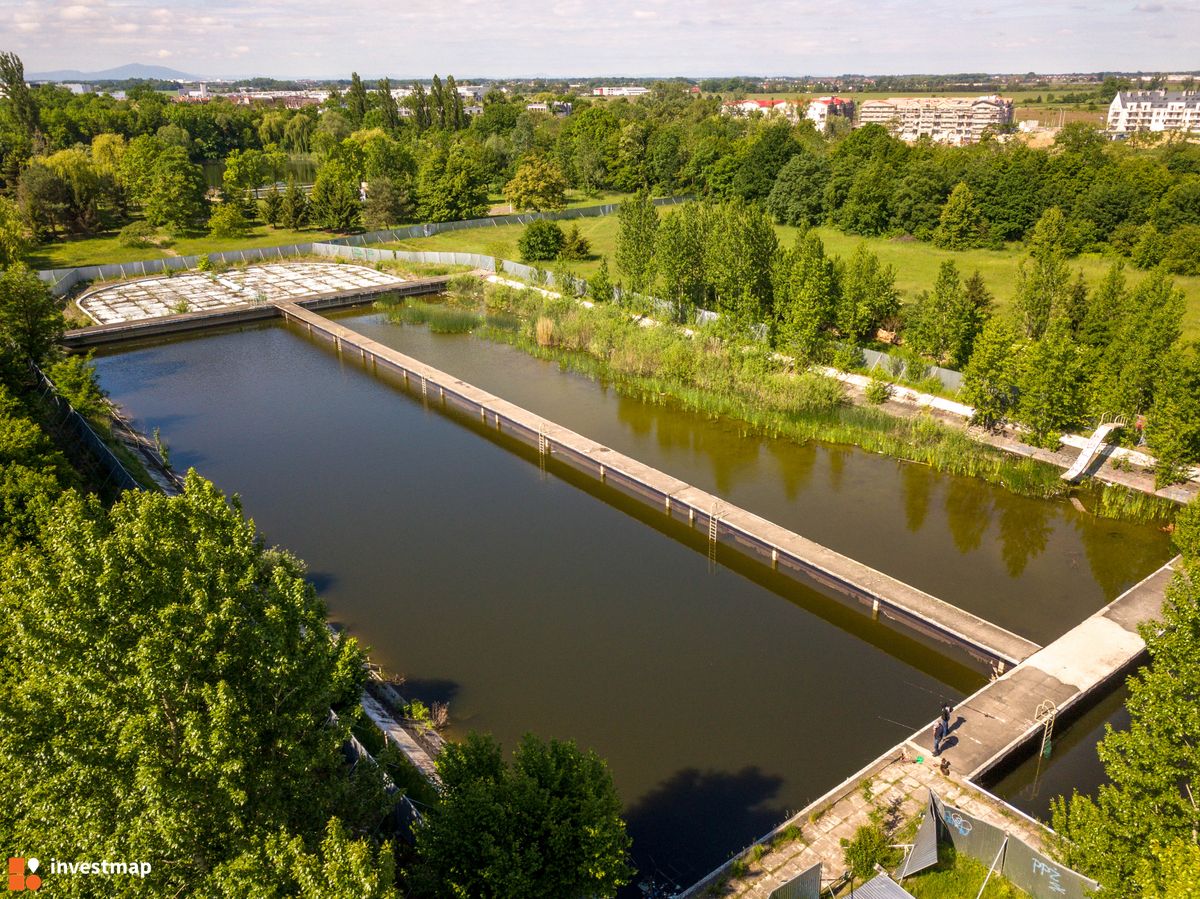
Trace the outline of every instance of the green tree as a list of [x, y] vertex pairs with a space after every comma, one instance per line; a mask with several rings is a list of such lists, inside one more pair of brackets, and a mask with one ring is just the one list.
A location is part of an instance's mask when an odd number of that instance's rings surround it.
[[249, 206], [252, 202], [251, 193], [261, 185], [268, 175], [265, 156], [262, 151], [255, 149], [236, 150], [226, 157], [223, 178], [224, 191], [227, 201], [231, 200], [244, 207]]
[[1168, 354], [1161, 367], [1153, 404], [1147, 416], [1145, 437], [1158, 463], [1155, 470], [1156, 484], [1160, 487], [1186, 478], [1188, 468], [1200, 461], [1200, 347], [1194, 344], [1183, 348], [1176, 344]]
[[965, 366], [973, 353], [976, 340], [993, 313], [994, 299], [978, 270], [964, 281], [960, 304], [951, 311], [948, 350], [950, 365], [958, 370]]
[[308, 200], [303, 190], [297, 183], [294, 177], [289, 177], [287, 186], [282, 199], [281, 208], [281, 222], [286, 228], [296, 230], [305, 227], [309, 221], [309, 205]]
[[385, 77], [378, 82], [378, 107], [380, 111], [380, 118], [382, 126], [387, 133], [393, 134], [401, 128], [401, 120], [397, 102], [392, 90], [389, 79]]
[[218, 867], [208, 879], [210, 886], [205, 892], [215, 899], [240, 899], [251, 896], [264, 899], [287, 896], [299, 899], [324, 899], [334, 896], [362, 899], [400, 899], [395, 882], [395, 863], [390, 847], [374, 849], [368, 840], [352, 838], [339, 819], [331, 818], [317, 852], [309, 851], [302, 838], [282, 832], [270, 836], [234, 859]]
[[1040, 339], [1029, 344], [1021, 355], [1017, 375], [1019, 397], [1015, 418], [1029, 429], [1029, 440], [1036, 445], [1052, 449], [1058, 448], [1060, 434], [1071, 430], [1081, 423], [1083, 407], [1083, 374], [1081, 354], [1072, 337], [1069, 324], [1062, 316], [1055, 316]]
[[1003, 423], [1015, 407], [1018, 396], [1017, 386], [1021, 345], [1016, 333], [1007, 319], [998, 316], [993, 318], [981, 332], [969, 361], [963, 370], [962, 399], [975, 408], [973, 421], [985, 427], [994, 427]]
[[1022, 261], [1018, 269], [1014, 308], [1027, 338], [1039, 339], [1045, 329], [1053, 311], [1061, 310], [1068, 299], [1070, 287], [1070, 273], [1066, 266], [1062, 247], [1067, 223], [1060, 209], [1051, 206], [1043, 215], [1035, 227], [1030, 240], [1030, 254], [1028, 259]]
[[785, 119], [764, 125], [752, 139], [740, 161], [732, 186], [735, 194], [745, 200], [765, 200], [771, 192], [781, 171], [791, 158], [800, 151], [800, 144], [793, 138], [792, 127]]
[[933, 241], [938, 246], [954, 250], [960, 250], [984, 246], [987, 242], [987, 225], [970, 189], [965, 182], [959, 182], [954, 188], [942, 209], [936, 229], [933, 234]]
[[707, 217], [703, 205], [696, 203], [690, 203], [676, 209], [661, 220], [656, 231], [652, 268], [656, 275], [655, 295], [671, 304], [675, 321], [691, 321], [694, 309], [703, 303], [706, 290]]
[[778, 238], [769, 217], [759, 205], [734, 199], [697, 211], [701, 216], [706, 243], [704, 257], [704, 278], [708, 285], [707, 289], [721, 315], [728, 317], [734, 328], [758, 325], [771, 319], [774, 311], [773, 269], [778, 256]]
[[0, 269], [15, 265], [23, 258], [29, 247], [25, 229], [18, 206], [8, 198], [0, 197]]
[[1184, 295], [1163, 272], [1155, 272], [1144, 279], [1131, 294], [1120, 316], [1118, 329], [1108, 349], [1100, 356], [1092, 388], [1091, 411], [1093, 415], [1124, 415], [1131, 421], [1153, 406], [1156, 387], [1161, 381], [1162, 366], [1182, 332], [1182, 318], [1185, 306]]
[[39, 106], [25, 79], [23, 61], [13, 52], [0, 52], [0, 80], [10, 113], [21, 135], [29, 145], [35, 144], [41, 128]]
[[33, 845], [53, 831], [59, 851], [78, 857], [140, 858], [153, 863], [156, 891], [167, 896], [194, 888], [212, 868], [239, 855], [259, 837], [281, 830], [315, 840], [330, 816], [340, 816], [356, 834], [378, 825], [389, 806], [379, 769], [366, 765], [350, 770], [340, 752], [360, 712], [357, 704], [364, 678], [364, 655], [350, 638], [330, 639], [324, 607], [295, 559], [266, 547], [238, 506], [192, 472], [180, 497], [130, 490], [106, 513], [96, 502], [69, 495], [56, 506], [35, 542], [0, 561], [0, 635], [8, 679], [0, 719], [0, 775], [14, 791], [0, 813], [0, 828], [18, 845]]
[[351, 73], [351, 83], [345, 95], [346, 111], [352, 127], [357, 128], [362, 126], [368, 107], [368, 97], [364, 84], [356, 71]]
[[886, 233], [892, 219], [890, 204], [894, 189], [893, 164], [881, 159], [872, 162], [858, 170], [854, 177], [844, 201], [833, 217], [834, 221], [847, 232], [869, 236], [876, 236]]
[[24, 265], [16, 265], [0, 271], [0, 350], [7, 365], [21, 364], [29, 360], [39, 363], [46, 359], [62, 334], [63, 317], [46, 284]]
[[392, 227], [407, 219], [412, 214], [412, 203], [406, 192], [395, 184], [392, 179], [385, 177], [377, 177], [368, 182], [366, 202], [363, 207], [362, 216], [363, 226], [370, 231], [381, 230]]
[[1187, 224], [1179, 227], [1168, 236], [1168, 248], [1163, 256], [1161, 265], [1170, 273], [1184, 275], [1200, 275], [1200, 224]]
[[233, 201], [227, 201], [219, 205], [212, 213], [209, 220], [209, 235], [216, 238], [227, 239], [241, 237], [249, 232], [250, 226], [240, 203]]
[[1124, 272], [1124, 262], [1118, 261], [1113, 263], [1096, 289], [1089, 294], [1088, 306], [1079, 330], [1079, 337], [1082, 342], [1093, 349], [1104, 349], [1112, 343], [1128, 298], [1128, 290]]
[[836, 318], [838, 329], [844, 337], [856, 344], [873, 338], [877, 330], [900, 309], [899, 295], [895, 287], [895, 270], [890, 266], [882, 266], [877, 256], [868, 251], [865, 244], [859, 244], [842, 273]]
[[565, 236], [560, 226], [555, 222], [539, 219], [532, 222], [526, 227], [518, 241], [518, 248], [522, 261], [527, 262], [557, 260], [565, 241]]
[[588, 281], [588, 295], [597, 302], [611, 302], [614, 297], [614, 290], [609, 271], [607, 256], [601, 258], [600, 264], [596, 272]]
[[783, 254], [776, 267], [774, 283], [774, 329], [776, 344], [785, 351], [794, 353], [802, 359], [817, 358], [827, 341], [829, 330], [835, 323], [838, 300], [836, 273], [832, 261], [825, 255], [823, 243], [815, 232], [810, 231], [797, 237], [795, 245]]
[[645, 192], [641, 192], [621, 203], [618, 212], [618, 233], [616, 243], [616, 259], [618, 267], [628, 280], [630, 289], [638, 293], [648, 289], [653, 282], [653, 267], [656, 237], [659, 224], [658, 212]]
[[563, 244], [559, 254], [559, 258], [566, 261], [579, 261], [587, 259], [591, 254], [591, 244], [582, 234], [577, 224], [572, 224], [565, 234]]
[[16, 200], [24, 224], [36, 241], [40, 241], [58, 233], [59, 229], [68, 227], [71, 198], [67, 182], [39, 159], [35, 159], [21, 172], [17, 185]]
[[263, 220], [272, 227], [277, 227], [282, 219], [284, 202], [283, 197], [275, 184], [259, 200], [259, 212]]
[[566, 204], [565, 193], [567, 185], [565, 178], [555, 164], [539, 158], [531, 158], [522, 163], [504, 189], [505, 197], [515, 211], [533, 210], [533, 211], [556, 210], [564, 208]]
[[1120, 732], [1109, 727], [1097, 750], [1109, 782], [1100, 786], [1095, 799], [1075, 793], [1070, 798], [1054, 800], [1053, 813], [1054, 828], [1063, 838], [1057, 849], [1064, 862], [1098, 880], [1105, 891], [1118, 895], [1161, 895], [1169, 889], [1166, 880], [1176, 866], [1160, 864], [1155, 854], [1163, 847], [1195, 844], [1200, 814], [1195, 798], [1200, 789], [1200, 746], [1194, 737], [1200, 730], [1200, 638], [1200, 580], [1194, 567], [1177, 575], [1168, 589], [1161, 620], [1141, 626], [1151, 663], [1127, 680], [1130, 694], [1126, 704], [1131, 719], [1129, 729]]
[[958, 269], [953, 260], [945, 260], [941, 265], [932, 291], [923, 291], [908, 310], [904, 331], [905, 343], [917, 352], [928, 356], [940, 363], [950, 354], [954, 346], [956, 333], [960, 326], [957, 317], [966, 306], [963, 297], [963, 289]]
[[767, 199], [767, 208], [778, 223], [800, 227], [809, 227], [820, 223], [824, 216], [822, 197], [825, 183], [828, 176], [828, 164], [825, 159], [805, 149], [793, 156], [780, 171]]
[[118, 182], [122, 185], [135, 204], [145, 205], [152, 193], [156, 162], [165, 149], [165, 145], [155, 137], [148, 135], [139, 135], [130, 141], [118, 164], [117, 173]]
[[206, 187], [202, 169], [189, 161], [185, 152], [177, 147], [165, 147], [155, 162], [148, 195], [144, 203], [146, 219], [156, 226], [166, 228], [176, 234], [188, 232], [198, 227], [205, 217], [206, 211], [205, 193]]
[[477, 158], [462, 144], [456, 143], [449, 147], [439, 143], [423, 160], [418, 177], [418, 193], [420, 214], [427, 221], [449, 221], [475, 218], [486, 214], [489, 207], [487, 178]]
[[344, 232], [357, 228], [362, 206], [360, 199], [360, 173], [346, 156], [339, 153], [328, 156], [319, 169], [312, 190], [310, 199], [312, 220], [317, 226], [330, 230]]
[[505, 764], [499, 745], [490, 737], [472, 733], [461, 743], [449, 744], [437, 763], [445, 786], [440, 804], [430, 810], [416, 834], [417, 863], [408, 874], [418, 896], [469, 896], [478, 899], [505, 899], [519, 895], [528, 899], [594, 899], [611, 896], [633, 876], [625, 858], [630, 844], [620, 813], [621, 805], [605, 763], [593, 753], [579, 751], [572, 742], [543, 742], [527, 734], [515, 752], [510, 766]]

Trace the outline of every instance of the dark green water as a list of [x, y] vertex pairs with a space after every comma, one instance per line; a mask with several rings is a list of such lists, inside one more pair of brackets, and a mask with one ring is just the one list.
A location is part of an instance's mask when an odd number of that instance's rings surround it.
[[1172, 554], [1167, 536], [1156, 527], [1101, 519], [1076, 509], [1070, 502], [1024, 498], [978, 480], [943, 476], [928, 468], [851, 448], [773, 440], [747, 433], [738, 423], [685, 412], [674, 406], [645, 404], [513, 348], [461, 335], [434, 335], [425, 328], [395, 325], [380, 313], [359, 311], [337, 316], [341, 323], [843, 553], [1038, 642], [1049, 643], [1164, 563]]
[[[304, 558], [335, 619], [370, 646], [373, 660], [408, 677], [412, 695], [449, 700], [455, 728], [490, 730], [509, 746], [525, 731], [574, 740], [606, 756], [625, 802], [639, 868], [685, 884], [931, 719], [942, 698], [958, 699], [983, 680], [959, 661], [734, 557], [710, 572], [702, 537], [568, 471], [540, 469], [532, 452], [504, 444], [470, 421], [450, 418], [279, 325], [126, 349], [96, 360], [103, 385], [148, 431], [159, 426], [177, 467], [194, 466], [226, 490], [236, 492], [267, 537]], [[469, 380], [879, 567], [964, 604], [988, 602], [1030, 632], [1061, 630], [1166, 557], [1166, 541], [1152, 529], [1085, 520], [1066, 504], [1011, 501], [1003, 492], [852, 450], [780, 445], [743, 436], [735, 425], [632, 402], [514, 351], [463, 337], [440, 338], [365, 315], [351, 324]], [[1032, 538], [1010, 521], [1032, 509]]]
[[1122, 686], [1067, 726], [1060, 728], [1053, 737], [1050, 758], [1044, 758], [1036, 751], [990, 787], [991, 791], [1023, 811], [1046, 822], [1050, 821], [1050, 805], [1053, 798], [1062, 795], [1069, 796], [1073, 790], [1092, 795], [1108, 780], [1097, 753], [1097, 745], [1104, 736], [1107, 724], [1118, 730], [1128, 730], [1130, 720], [1125, 704], [1129, 691]]

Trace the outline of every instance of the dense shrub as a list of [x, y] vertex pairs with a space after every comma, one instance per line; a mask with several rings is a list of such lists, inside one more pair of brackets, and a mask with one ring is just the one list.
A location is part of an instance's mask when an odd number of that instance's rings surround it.
[[566, 241], [566, 237], [560, 226], [551, 221], [537, 220], [528, 225], [518, 241], [518, 248], [522, 261], [527, 262], [554, 260], [558, 257]]

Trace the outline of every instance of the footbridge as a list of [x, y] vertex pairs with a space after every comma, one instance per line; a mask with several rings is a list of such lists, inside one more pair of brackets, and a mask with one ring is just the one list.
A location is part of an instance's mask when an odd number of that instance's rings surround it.
[[800, 580], [811, 580], [864, 605], [874, 615], [882, 615], [941, 642], [955, 645], [988, 664], [1016, 665], [1040, 649], [1037, 644], [888, 575], [845, 556], [681, 480], [627, 456], [289, 301], [273, 303], [282, 316], [312, 336], [329, 342], [343, 357], [355, 358], [372, 370], [390, 372], [427, 400], [471, 415], [481, 422], [536, 449], [542, 457], [554, 457], [690, 526], [707, 530], [711, 554], [720, 542]]

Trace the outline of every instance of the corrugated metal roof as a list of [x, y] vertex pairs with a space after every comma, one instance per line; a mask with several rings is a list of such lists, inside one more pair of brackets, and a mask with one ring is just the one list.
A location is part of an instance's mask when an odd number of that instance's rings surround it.
[[860, 887], [855, 888], [850, 895], [857, 899], [914, 899], [911, 895], [887, 876], [882, 874]]

